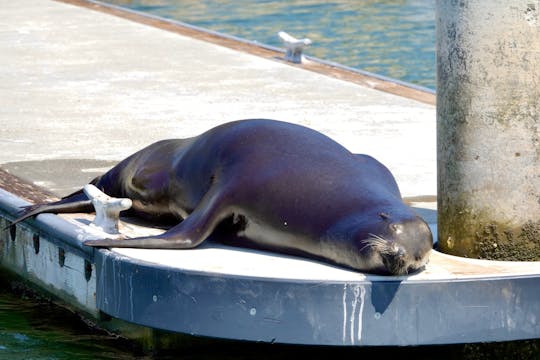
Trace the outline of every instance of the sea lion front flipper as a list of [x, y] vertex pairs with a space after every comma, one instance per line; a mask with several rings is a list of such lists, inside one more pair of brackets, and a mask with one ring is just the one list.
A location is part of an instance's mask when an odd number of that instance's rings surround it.
[[[142, 237], [127, 239], [115, 239], [87, 240], [82, 244], [95, 247], [111, 247], [134, 248], [175, 249], [188, 249], [196, 247], [206, 239], [210, 233], [205, 227], [208, 224], [204, 224], [192, 214], [185, 220], [162, 234], [154, 236]], [[189, 221], [191, 218], [196, 220]], [[200, 224], [195, 224], [197, 222]]]
[[83, 244], [88, 246], [101, 247], [147, 248], [162, 249], [188, 249], [196, 247], [200, 244], [209, 236], [220, 221], [232, 214], [222, 210], [222, 202], [219, 196], [214, 196], [209, 193], [207, 193], [197, 208], [184, 220], [179, 224], [173, 227], [162, 234], [154, 236], [142, 237], [127, 239], [117, 239], [87, 240]]
[[174, 237], [164, 236], [169, 232], [163, 233], [165, 234], [160, 235], [127, 239], [111, 239], [89, 240], [83, 242], [85, 246], [99, 247], [134, 248], [157, 249], [188, 249], [196, 246], [189, 239], [185, 239]]

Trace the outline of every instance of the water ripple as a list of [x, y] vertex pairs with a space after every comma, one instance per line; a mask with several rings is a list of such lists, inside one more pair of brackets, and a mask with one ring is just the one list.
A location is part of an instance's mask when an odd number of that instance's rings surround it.
[[270, 45], [282, 47], [276, 33], [282, 29], [297, 37], [308, 37], [314, 41], [313, 45], [307, 50], [307, 54], [323, 59], [434, 89], [435, 83], [435, 0], [397, 0], [377, 1], [337, 0], [331, 1], [309, 0], [294, 0], [288, 1], [268, 0], [110, 0], [108, 2], [155, 15], [188, 23], [224, 33]]

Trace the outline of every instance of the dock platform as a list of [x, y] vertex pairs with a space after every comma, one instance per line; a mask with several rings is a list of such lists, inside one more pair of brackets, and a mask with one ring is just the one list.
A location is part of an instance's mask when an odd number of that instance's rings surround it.
[[[1, 1], [3, 20], [0, 24], [0, 146], [0, 229], [0, 264], [102, 324], [114, 319], [146, 328], [185, 334], [241, 340], [298, 344], [347, 346], [443, 344], [539, 338], [540, 262], [499, 262], [458, 258], [434, 251], [426, 270], [409, 276], [387, 277], [363, 274], [308, 260], [208, 243], [194, 250], [95, 249], [82, 246], [82, 240], [104, 236], [88, 225], [92, 218], [82, 214], [63, 216], [44, 214], [6, 230], [20, 206], [49, 197], [67, 195], [133, 152], [159, 139], [191, 137], [223, 122], [246, 118], [272, 118], [309, 126], [337, 140], [353, 152], [372, 154], [392, 170], [404, 196], [436, 231], [436, 165], [434, 96], [400, 84], [387, 83], [334, 69], [326, 74], [318, 64], [290, 65], [277, 52], [246, 50], [247, 44], [238, 49], [201, 34], [193, 36], [181, 25], [128, 12], [89, 1], [22, 0], [17, 2]], [[136, 226], [123, 219], [123, 230], [137, 233], [153, 230]], [[35, 190], [36, 185], [49, 190], [49, 195]]]

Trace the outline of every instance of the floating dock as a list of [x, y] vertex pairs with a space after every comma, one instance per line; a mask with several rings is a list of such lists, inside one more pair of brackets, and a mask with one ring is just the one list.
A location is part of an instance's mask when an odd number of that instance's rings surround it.
[[[103, 313], [126, 322], [175, 333], [260, 342], [345, 346], [372, 345], [425, 345], [514, 340], [538, 337], [539, 329], [536, 316], [540, 311], [538, 296], [540, 289], [540, 263], [486, 261], [459, 258], [434, 251], [425, 270], [410, 276], [379, 276], [359, 273], [305, 259], [231, 247], [208, 242], [193, 250], [104, 249], [96, 250], [81, 245], [81, 241], [108, 236], [89, 225], [93, 216], [84, 214], [57, 215], [45, 214], [3, 232], [2, 266], [22, 276], [83, 312], [98, 319]], [[2, 227], [7, 226], [20, 207], [29, 204], [6, 191], [0, 190], [0, 214], [3, 219]], [[122, 232], [131, 236], [162, 232], [134, 224], [128, 220], [121, 223]]]
[[[371, 154], [387, 165], [395, 175], [404, 195], [436, 231], [435, 105], [431, 92], [310, 60], [302, 65], [285, 64], [279, 52], [178, 24], [86, 1], [23, 0], [16, 3], [2, 1], [3, 21], [0, 25], [1, 64], [0, 123], [0, 180], [0, 264], [104, 326], [116, 327], [126, 336], [136, 338], [153, 331], [242, 340], [296, 344], [349, 346], [446, 344], [540, 338], [540, 300], [540, 262], [501, 262], [458, 258], [434, 251], [426, 269], [418, 274], [396, 277], [367, 275], [309, 260], [207, 243], [194, 250], [93, 249], [81, 245], [83, 240], [104, 235], [90, 225], [93, 216], [78, 214], [62, 216], [44, 214], [6, 230], [21, 206], [56, 195], [66, 195], [131, 153], [159, 139], [192, 136], [218, 124], [236, 119], [262, 117], [279, 119], [310, 126], [336, 139], [354, 152]], [[122, 218], [122, 231], [133, 235], [159, 231]], [[133, 333], [126, 329], [131, 324], [145, 330]], [[35, 187], [39, 185], [55, 193], [46, 195]]]

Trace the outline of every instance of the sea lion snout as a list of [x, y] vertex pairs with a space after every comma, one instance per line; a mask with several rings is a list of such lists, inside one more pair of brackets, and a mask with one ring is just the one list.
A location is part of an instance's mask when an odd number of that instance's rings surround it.
[[392, 244], [385, 249], [380, 252], [381, 258], [384, 266], [388, 273], [395, 275], [407, 274], [409, 271], [409, 267], [407, 264], [407, 259], [408, 255], [406, 251], [403, 247], [396, 244]]
[[388, 226], [389, 231], [384, 238], [386, 241], [386, 246], [379, 246], [382, 261], [387, 271], [391, 274], [399, 275], [413, 272], [421, 268], [427, 263], [430, 251], [432, 247], [432, 235], [428, 225], [423, 219], [417, 216], [411, 220], [391, 223]]

